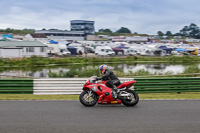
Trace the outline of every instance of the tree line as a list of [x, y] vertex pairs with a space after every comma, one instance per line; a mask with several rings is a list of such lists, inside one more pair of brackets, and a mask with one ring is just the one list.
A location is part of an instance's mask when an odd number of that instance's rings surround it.
[[[120, 29], [115, 32], [116, 33], [131, 33], [131, 29], [130, 31], [129, 29], [125, 27], [121, 27]], [[114, 33], [109, 29], [99, 29], [99, 32], [102, 33]]]
[[5, 28], [7, 29], [0, 29], [0, 32], [8, 33], [19, 34], [24, 34], [35, 33], [35, 30], [33, 29], [26, 29], [26, 28], [21, 30], [19, 29]]
[[[196, 24], [192, 23], [188, 26], [184, 26], [178, 33], [172, 34], [172, 32], [170, 31], [166, 31], [166, 33], [162, 32], [163, 31], [158, 31], [157, 34], [159, 36], [175, 36], [190, 37], [198, 39], [200, 39], [200, 30], [198, 26]], [[98, 33], [99, 31], [99, 33], [108, 34], [119, 33], [123, 33], [132, 34], [130, 29], [129, 29], [125, 27], [121, 27], [120, 29], [115, 32], [113, 32], [109, 29], [99, 29]], [[137, 32], [133, 33], [136, 34], [137, 34]]]
[[200, 39], [200, 30], [198, 26], [196, 24], [192, 23], [188, 26], [184, 26], [178, 33], [172, 34], [172, 33], [171, 31], [167, 31], [166, 33], [161, 32], [163, 31], [159, 31], [158, 30], [157, 35], [162, 36], [176, 36], [189, 37], [193, 38]]
[[[200, 29], [196, 24], [192, 23], [188, 26], [184, 26], [178, 33], [172, 34], [172, 32], [170, 31], [166, 31], [166, 33], [162, 32], [163, 31], [158, 31], [157, 34], [159, 36], [169, 36], [167, 37], [174, 36], [190, 37], [193, 38], [200, 39]], [[97, 33], [96, 31], [97, 36], [98, 34], [113, 35], [128, 35], [137, 34], [137, 32], [133, 33], [132, 34], [131, 30], [125, 27], [121, 27], [121, 28], [114, 32], [108, 28], [104, 29], [99, 29]], [[0, 29], [0, 32], [10, 33], [17, 34], [24, 34], [33, 33], [36, 31], [33, 29], [25, 29], [27, 28], [20, 30], [8, 28], [6, 29]], [[142, 34], [145, 35], [147, 34]]]

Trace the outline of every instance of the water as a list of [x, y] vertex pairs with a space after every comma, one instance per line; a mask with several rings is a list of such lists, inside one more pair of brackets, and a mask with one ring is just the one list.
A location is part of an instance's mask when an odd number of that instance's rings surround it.
[[[26, 68], [17, 67], [13, 68], [5, 68], [1, 67], [0, 70], [0, 74], [1, 78], [9, 78], [7, 77], [15, 78], [19, 77], [21, 78], [25, 77], [34, 78], [48, 78], [52, 77], [50, 73], [54, 74], [71, 73], [72, 73], [72, 76], [77, 75], [80, 77], [84, 77], [88, 77], [94, 74], [98, 74], [98, 69], [100, 64], [83, 65], [77, 64], [70, 64], [72, 65], [64, 66], [42, 67]], [[140, 64], [136, 63], [134, 64], [106, 64], [110, 67], [108, 68], [112, 70], [115, 72], [123, 74], [124, 76], [129, 75], [134, 75], [138, 72], [142, 70], [154, 75], [162, 74], [163, 75], [176, 74], [180, 74], [184, 73], [184, 71], [190, 67], [195, 65], [199, 67], [200, 69], [200, 64], [170, 64], [156, 63]], [[66, 76], [60, 76], [63, 77], [68, 77]], [[83, 75], [81, 76], [79, 75], [81, 74]]]

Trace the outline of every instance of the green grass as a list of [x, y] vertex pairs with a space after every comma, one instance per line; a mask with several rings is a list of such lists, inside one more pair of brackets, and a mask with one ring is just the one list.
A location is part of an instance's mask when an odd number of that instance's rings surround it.
[[59, 65], [66, 65], [72, 63], [86, 64], [99, 63], [120, 63], [147, 62], [159, 62], [182, 63], [189, 63], [200, 62], [200, 57], [196, 56], [176, 56], [158, 57], [154, 57], [140, 56], [136, 56], [118, 57], [108, 57], [104, 58], [98, 57], [75, 57], [54, 58], [48, 58], [32, 56], [33, 57], [27, 58], [26, 57], [19, 59], [21, 58], [9, 59], [0, 59], [0, 66], [7, 67], [18, 67], [23, 66], [21, 67], [32, 66], [40, 66]]
[[177, 93], [153, 93], [139, 94], [141, 100], [142, 99], [200, 99], [200, 92], [184, 92], [179, 94]]
[[[0, 94], [0, 100], [77, 100], [79, 99], [79, 95], [41, 95], [23, 94]], [[139, 94], [140, 99], [200, 99], [200, 92], [185, 92], [183, 93], [179, 93], [181, 94], [175, 93], [153, 93]]]
[[79, 95], [41, 95], [25, 94], [0, 94], [0, 100], [77, 100], [79, 97]]

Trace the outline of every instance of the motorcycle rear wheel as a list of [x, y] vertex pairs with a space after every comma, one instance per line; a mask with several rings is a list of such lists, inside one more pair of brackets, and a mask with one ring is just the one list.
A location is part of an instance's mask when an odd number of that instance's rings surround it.
[[123, 98], [121, 99], [122, 103], [126, 106], [135, 106], [139, 101], [139, 97], [137, 93], [133, 90], [127, 90], [125, 91], [131, 94], [131, 99], [127, 99]]
[[[93, 106], [98, 102], [98, 98], [96, 94], [95, 93], [91, 91], [84, 91], [80, 94], [79, 98], [80, 102], [85, 106], [89, 107]], [[91, 92], [91, 96], [89, 96], [89, 93]]]

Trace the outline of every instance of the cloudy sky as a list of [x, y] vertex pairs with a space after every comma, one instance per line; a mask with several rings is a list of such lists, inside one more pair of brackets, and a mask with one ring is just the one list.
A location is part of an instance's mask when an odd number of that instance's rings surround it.
[[200, 9], [198, 0], [0, 0], [0, 29], [10, 28], [19, 29], [29, 28], [39, 30], [43, 28], [49, 29], [52, 28], [66, 30], [70, 30], [70, 20], [90, 20], [95, 21], [95, 30], [97, 31], [102, 28], [108, 28], [114, 31], [118, 30], [121, 27], [125, 27], [129, 28], [133, 32], [151, 34], [157, 34], [157, 31], [163, 31], [164, 33], [169, 30], [173, 33], [179, 32], [183, 27], [192, 23], [198, 24], [196, 25], [200, 27]]

